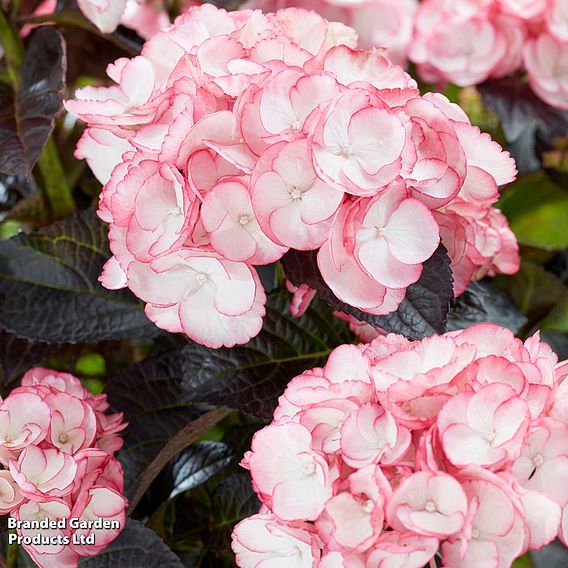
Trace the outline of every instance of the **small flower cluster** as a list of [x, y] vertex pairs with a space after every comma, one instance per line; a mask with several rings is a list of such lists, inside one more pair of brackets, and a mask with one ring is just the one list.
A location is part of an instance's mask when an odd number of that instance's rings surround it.
[[564, 0], [423, 0], [416, 16], [414, 35], [409, 51], [409, 58], [418, 64], [418, 71], [425, 80], [435, 82], [451, 82], [461, 86], [478, 84], [489, 78], [505, 76], [524, 67], [528, 73], [530, 85], [537, 95], [549, 104], [559, 108], [568, 109], [568, 3]]
[[377, 316], [395, 311], [411, 285], [419, 279], [424, 265], [442, 241], [451, 256], [457, 295], [473, 279], [497, 272], [515, 273], [519, 266], [517, 244], [502, 214], [492, 206], [498, 198], [498, 187], [513, 180], [517, 172], [512, 157], [470, 122], [461, 109], [439, 94], [420, 95], [414, 80], [377, 50], [356, 50], [356, 32], [342, 24], [330, 23], [313, 12], [292, 8], [265, 15], [258, 11], [226, 12], [209, 4], [189, 11], [145, 44], [141, 56], [116, 61], [106, 72], [117, 84], [107, 88], [84, 87], [66, 105], [68, 110], [90, 125], [76, 148], [104, 184], [98, 215], [110, 225], [109, 241], [113, 254], [100, 280], [108, 288], [128, 287], [145, 302], [147, 316], [162, 328], [214, 348], [245, 343], [261, 330], [266, 297], [254, 266], [276, 262], [290, 249], [317, 250], [321, 275], [340, 300]]
[[237, 524], [232, 537], [238, 565], [242, 568], [269, 566], [376, 568], [395, 567], [422, 568], [440, 551], [443, 565], [464, 568], [506, 568], [527, 550], [540, 548], [559, 536], [565, 543], [568, 536], [568, 383], [568, 364], [558, 364], [556, 356], [537, 334], [523, 343], [508, 330], [492, 324], [479, 324], [468, 329], [412, 342], [397, 334], [379, 337], [369, 344], [340, 346], [331, 353], [325, 367], [312, 369], [293, 379], [279, 401], [273, 423], [256, 433], [241, 465], [250, 470], [254, 488], [263, 504], [259, 513]]
[[[121, 413], [107, 415], [106, 395], [91, 395], [73, 375], [36, 367], [24, 375], [21, 387], [16, 388], [0, 403], [0, 462], [5, 469], [0, 469], [0, 513], [16, 520], [21, 544], [40, 567], [77, 566], [79, 557], [98, 555], [124, 528], [126, 501], [123, 492], [123, 474], [121, 464], [113, 457], [123, 444], [119, 432], [126, 427]], [[114, 521], [102, 529], [93, 523], [99, 519]], [[33, 528], [31, 521], [39, 521], [56, 526]]]
[[359, 40], [359, 46], [363, 48], [379, 47], [388, 49], [389, 59], [399, 65], [405, 65], [407, 61], [407, 52], [412, 36], [414, 19], [418, 4], [418, 0], [249, 0], [241, 7], [252, 9], [260, 9], [267, 13], [290, 7], [295, 7], [313, 10], [328, 20], [342, 22], [356, 30]]

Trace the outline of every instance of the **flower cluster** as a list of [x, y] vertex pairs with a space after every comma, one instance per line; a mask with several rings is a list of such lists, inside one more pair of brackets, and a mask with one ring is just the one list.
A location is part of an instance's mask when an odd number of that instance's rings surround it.
[[564, 0], [423, 0], [416, 16], [414, 35], [409, 51], [410, 59], [418, 64], [418, 71], [425, 80], [436, 82], [452, 82], [461, 86], [477, 84], [491, 77], [501, 77], [524, 67], [528, 73], [531, 87], [544, 101], [559, 108], [568, 109], [568, 3]]
[[407, 61], [407, 52], [412, 36], [414, 19], [418, 4], [418, 0], [248, 0], [242, 8], [260, 9], [267, 13], [290, 7], [295, 7], [313, 10], [329, 21], [340, 21], [356, 30], [359, 40], [359, 46], [363, 48], [379, 47], [388, 49], [388, 57], [396, 64], [405, 65]]
[[76, 150], [104, 184], [98, 215], [110, 225], [109, 239], [113, 255], [100, 279], [109, 289], [127, 286], [145, 302], [147, 316], [160, 327], [214, 348], [244, 343], [261, 330], [266, 296], [254, 267], [278, 261], [289, 249], [318, 251], [318, 265], [323, 277], [338, 299], [377, 316], [396, 310], [410, 285], [419, 280], [424, 265], [442, 241], [451, 256], [457, 295], [473, 279], [497, 272], [514, 273], [519, 265], [517, 245], [504, 217], [492, 207], [498, 196], [498, 187], [515, 179], [516, 171], [512, 157], [470, 122], [461, 109], [439, 94], [420, 95], [414, 80], [377, 50], [356, 50], [356, 32], [341, 24], [327, 22], [315, 13], [293, 8], [265, 15], [258, 11], [227, 12], [208, 4], [189, 11], [145, 44], [141, 56], [116, 61], [107, 71], [115, 86], [82, 88], [66, 108], [89, 125]]
[[[96, 555], [118, 536], [124, 525], [126, 500], [123, 494], [123, 474], [121, 464], [113, 457], [123, 444], [119, 432], [126, 427], [122, 414], [107, 414], [106, 395], [91, 395], [73, 375], [36, 367], [22, 378], [22, 386], [15, 389], [0, 403], [0, 462], [5, 469], [0, 469], [0, 513], [14, 518], [20, 543], [41, 568], [77, 566], [79, 557]], [[49, 525], [37, 528], [37, 520]]]
[[369, 344], [340, 346], [331, 353], [325, 367], [312, 369], [293, 379], [279, 401], [272, 424], [257, 432], [242, 463], [251, 473], [254, 488], [263, 504], [259, 513], [237, 524], [232, 537], [238, 565], [242, 568], [269, 566], [377, 568], [387, 567], [422, 568], [440, 551], [443, 565], [464, 568], [505, 568], [529, 549], [539, 549], [559, 535], [565, 542], [568, 534], [568, 364], [559, 364], [553, 351], [535, 335], [523, 343], [508, 330], [492, 324], [479, 324], [468, 329], [412, 342], [397, 334], [379, 337]]

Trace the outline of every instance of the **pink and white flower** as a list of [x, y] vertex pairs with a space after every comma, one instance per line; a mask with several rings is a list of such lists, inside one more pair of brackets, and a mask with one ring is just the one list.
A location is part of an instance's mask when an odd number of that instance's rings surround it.
[[468, 509], [468, 502], [465, 494], [459, 482], [451, 476], [441, 472], [418, 472], [405, 479], [395, 491], [388, 505], [388, 516], [390, 525], [394, 528], [403, 532], [410, 531], [419, 535], [440, 538], [446, 538], [455, 534], [463, 528], [466, 521]]
[[403, 170], [411, 165], [412, 155], [409, 151], [409, 124], [405, 116], [392, 110], [371, 91], [352, 87], [348, 92], [338, 97], [322, 112], [311, 139], [315, 169], [322, 179], [336, 189], [358, 196], [373, 195], [378, 188], [388, 186]]
[[[0, 446], [6, 468], [0, 471], [0, 512], [22, 521], [42, 521], [46, 519], [61, 521], [56, 527], [35, 529], [17, 528], [18, 535], [26, 537], [39, 537], [31, 542], [24, 541], [23, 547], [42, 568], [76, 567], [80, 556], [99, 554], [124, 528], [126, 503], [122, 468], [113, 455], [123, 445], [118, 433], [126, 427], [121, 413], [105, 414], [109, 406], [105, 395], [91, 395], [74, 375], [37, 367], [27, 372], [22, 379], [22, 386], [13, 390], [0, 406], [0, 422], [3, 426], [3, 441]], [[119, 529], [98, 531], [95, 545], [80, 545], [72, 542], [73, 531], [69, 524], [71, 518], [90, 520], [101, 518], [119, 521]], [[78, 536], [91, 534], [89, 530], [76, 530]]]
[[110, 33], [116, 30], [126, 7], [127, 0], [78, 0], [79, 7], [86, 17], [95, 24], [100, 31], [104, 33]]
[[[563, 384], [567, 370], [537, 333], [522, 343], [511, 331], [492, 324], [480, 324], [461, 330], [412, 342], [393, 334], [381, 335], [367, 344], [341, 346], [333, 351], [324, 367], [304, 372], [289, 383], [271, 424], [256, 434], [242, 464], [251, 471], [253, 486], [262, 503], [263, 516], [256, 516], [238, 525], [233, 536], [238, 566], [256, 566], [279, 561], [282, 554], [303, 560], [307, 553], [312, 566], [355, 568], [424, 567], [440, 549], [444, 566], [508, 568], [516, 558], [549, 544], [557, 535], [566, 540], [568, 532], [566, 461], [568, 453]], [[280, 546], [265, 537], [265, 531], [279, 535], [291, 528], [304, 530], [302, 545], [293, 546], [288, 539]], [[252, 522], [259, 537], [258, 546], [241, 541], [240, 526]]]
[[15, 511], [25, 498], [20, 491], [18, 486], [14, 480], [11, 474], [8, 470], [0, 470], [0, 514], [5, 515]]
[[520, 453], [528, 427], [529, 411], [527, 403], [517, 395], [509, 385], [495, 383], [483, 387], [475, 393], [462, 392], [450, 399], [443, 407], [437, 419], [437, 425], [444, 450], [449, 460], [456, 466], [464, 466], [474, 464], [488, 467], [501, 465], [505, 462], [514, 460]]
[[568, 57], [566, 49], [566, 41], [561, 41], [551, 34], [543, 33], [528, 43], [525, 48], [524, 57], [531, 87], [537, 95], [550, 105], [563, 109], [568, 109]]
[[513, 463], [512, 472], [524, 488], [541, 493], [557, 502], [562, 506], [568, 505], [568, 489], [566, 481], [568, 474], [566, 467], [568, 463], [568, 440], [565, 436], [568, 432], [568, 426], [549, 418], [544, 418], [535, 422], [529, 432], [521, 456]]
[[71, 492], [77, 469], [76, 461], [69, 455], [52, 448], [44, 450], [36, 446], [28, 446], [20, 455], [17, 461], [12, 459], [9, 464], [9, 469], [22, 494], [28, 498], [40, 502], [46, 500], [50, 497], [63, 497]]
[[[146, 315], [164, 330], [186, 333], [191, 339], [213, 348], [245, 343], [261, 330], [265, 298], [254, 267], [276, 262], [290, 249], [317, 252], [319, 270], [326, 284], [341, 301], [375, 316], [395, 312], [442, 240], [451, 256], [457, 295], [463, 292], [471, 280], [519, 269], [518, 248], [505, 219], [493, 206], [499, 196], [498, 186], [511, 182], [517, 173], [513, 161], [488, 135], [482, 134], [459, 108], [440, 95], [420, 95], [416, 82], [381, 49], [357, 49], [355, 30], [295, 7], [268, 14], [250, 10], [228, 12], [208, 4], [190, 8], [167, 29], [149, 38], [139, 57], [119, 59], [106, 70], [114, 84], [108, 87], [85, 87], [66, 103], [69, 111], [89, 125], [77, 147], [77, 155], [86, 159], [103, 185], [98, 215], [110, 225], [109, 236], [113, 256], [105, 265], [100, 280], [109, 289], [129, 288], [146, 303]], [[338, 17], [349, 14], [367, 34], [371, 27], [403, 58], [400, 39], [410, 35], [410, 19], [417, 2], [321, 0]], [[472, 29], [461, 47], [467, 56], [479, 49], [470, 66], [477, 75], [492, 57], [501, 75], [510, 72], [500, 48], [511, 43], [519, 53], [525, 35], [509, 30], [504, 13], [496, 23], [475, 20], [492, 12], [484, 3], [479, 13], [464, 4], [456, 9]], [[470, 46], [479, 28], [495, 27], [499, 48], [486, 43]], [[209, 266], [205, 271], [190, 268], [196, 264]], [[233, 298], [220, 298], [230, 287]], [[306, 305], [297, 299], [298, 315]]]
[[263, 515], [259, 514], [241, 521], [233, 530], [232, 548], [236, 555], [238, 565], [242, 568], [261, 568], [268, 565], [280, 568], [292, 566], [299, 568], [312, 568], [318, 560], [320, 556], [315, 535], [308, 524], [302, 523], [286, 524], [273, 515], [267, 514]]
[[419, 536], [411, 532], [407, 532], [401, 533], [397, 531], [391, 531], [383, 533], [367, 556], [367, 562], [366, 566], [369, 568], [398, 568], [403, 566], [406, 568], [421, 568], [427, 564], [435, 555], [439, 546], [439, 542], [436, 538]]
[[100, 519], [117, 522], [119, 528], [109, 529], [87, 529], [79, 528], [73, 532], [79, 540], [95, 534], [95, 545], [72, 544], [71, 548], [81, 556], [95, 556], [107, 547], [120, 533], [126, 522], [126, 500], [122, 494], [104, 485], [97, 485], [82, 491], [78, 496], [70, 516], [78, 519], [79, 523], [93, 521]]
[[50, 421], [50, 409], [40, 396], [31, 392], [20, 392], [10, 396], [3, 401], [0, 406], [0, 454], [3, 464], [7, 466], [7, 459], [17, 452], [33, 444], [39, 445], [47, 435]]
[[[269, 502], [272, 511], [281, 519], [291, 521], [301, 519], [314, 520], [318, 517], [332, 493], [333, 475], [323, 455], [311, 449], [311, 437], [309, 431], [299, 424], [289, 423], [287, 424], [269, 426], [255, 434], [252, 444], [252, 451], [247, 454], [243, 463], [250, 470], [256, 490]], [[278, 453], [273, 452], [278, 447]]]
[[307, 140], [301, 139], [288, 144], [284, 142], [272, 146], [259, 161], [253, 173], [251, 187], [252, 203], [262, 229], [266, 235], [276, 243], [299, 250], [316, 250], [328, 239], [333, 215], [339, 207], [343, 199], [343, 192], [332, 188], [317, 177], [309, 157], [309, 149]]
[[216, 253], [200, 249], [187, 248], [156, 259], [151, 264], [131, 263], [128, 272], [128, 280], [132, 290], [147, 302], [146, 314], [161, 327], [173, 333], [185, 332], [189, 337], [215, 348], [224, 346], [231, 347], [237, 343], [245, 343], [260, 331], [265, 310], [265, 294], [256, 271], [246, 264], [225, 260]]
[[91, 446], [96, 436], [97, 424], [95, 412], [88, 403], [65, 393], [54, 393], [44, 398], [51, 411], [51, 416], [49, 436], [51, 443], [61, 451], [65, 453], [74, 454], [81, 449]]
[[287, 248], [279, 246], [269, 239], [261, 229], [254, 210], [248, 185], [248, 180], [234, 177], [226, 179], [209, 191], [205, 197], [201, 209], [201, 219], [205, 230], [208, 234], [212, 247], [226, 259], [236, 261], [245, 261], [249, 263], [259, 265], [268, 264], [278, 259], [286, 252]]

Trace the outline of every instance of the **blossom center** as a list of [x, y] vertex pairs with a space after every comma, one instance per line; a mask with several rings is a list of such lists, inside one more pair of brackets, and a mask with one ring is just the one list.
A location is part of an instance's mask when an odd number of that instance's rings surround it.
[[311, 462], [306, 463], [304, 467], [304, 474], [307, 476], [313, 476], [316, 472], [316, 463], [313, 461], [309, 461]]
[[533, 462], [536, 467], [539, 467], [543, 465], [544, 463], [544, 459], [542, 455], [541, 454], [537, 454], [533, 459]]
[[12, 441], [12, 437], [10, 436], [6, 436], [4, 440], [6, 444], [7, 443], [11, 443]]
[[353, 150], [350, 144], [345, 144], [347, 145], [341, 145], [336, 151], [336, 155], [337, 155], [342, 158], [346, 159], [350, 158], [353, 154]]
[[296, 120], [291, 126], [292, 131], [297, 132], [301, 129], [302, 125], [302, 123], [298, 120]]
[[207, 279], [208, 277], [206, 273], [201, 272], [197, 274], [196, 278], [198, 282], [204, 283]]
[[244, 227], [245, 226], [250, 223], [251, 220], [248, 215], [244, 214], [242, 214], [239, 218], [239, 224]]
[[493, 431], [489, 431], [491, 432], [487, 432], [484, 437], [489, 442], [493, 442], [496, 436], [495, 432]]
[[386, 228], [384, 227], [376, 227], [376, 238], [383, 238], [386, 232]]
[[290, 193], [290, 195], [292, 198], [292, 199], [296, 200], [301, 198], [302, 192], [298, 189], [295, 186]]
[[427, 501], [424, 508], [426, 512], [431, 513], [435, 512], [437, 510], [436, 505], [432, 500], [428, 500], [430, 501]]
[[58, 439], [61, 444], [66, 444], [68, 441], [68, 435], [65, 433], [61, 433]]
[[477, 528], [473, 528], [471, 532], [472, 538], [474, 539], [478, 539], [480, 535], [479, 530]]
[[375, 504], [373, 500], [369, 499], [363, 504], [363, 508], [364, 512], [369, 513], [370, 513], [373, 511]]

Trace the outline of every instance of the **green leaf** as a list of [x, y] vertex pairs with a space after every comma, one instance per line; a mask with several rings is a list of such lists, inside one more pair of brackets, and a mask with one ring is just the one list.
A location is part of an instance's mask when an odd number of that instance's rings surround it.
[[103, 266], [110, 255], [107, 242], [107, 230], [91, 210], [29, 235], [22, 234], [0, 243], [0, 328], [26, 339], [51, 343], [69, 343], [92, 342], [116, 339], [151, 337], [158, 334], [158, 330], [145, 316], [142, 306], [129, 291], [108, 291], [97, 282]]
[[291, 250], [281, 259], [287, 278], [296, 286], [306, 284], [317, 291], [326, 302], [336, 309], [368, 323], [373, 326], [389, 332], [402, 334], [411, 339], [421, 339], [432, 334], [445, 332], [450, 301], [453, 297], [452, 276], [449, 257], [445, 248], [441, 244], [432, 257], [424, 263], [422, 275], [416, 283], [408, 287], [406, 296], [396, 311], [385, 316], [376, 316], [357, 309], [339, 300], [321, 276], [317, 263], [315, 251], [306, 252]]
[[548, 250], [560, 250], [568, 247], [568, 193], [559, 187], [543, 172], [537, 172], [523, 177], [507, 188], [499, 204], [500, 208], [507, 217], [514, 233], [521, 244]]
[[534, 568], [534, 564], [529, 554], [526, 555], [514, 561], [511, 568]]
[[192, 393], [192, 400], [240, 410], [269, 420], [277, 404], [277, 399], [291, 379], [305, 370], [322, 364], [333, 348], [350, 340], [345, 324], [333, 316], [330, 309], [319, 299], [314, 301], [304, 316], [295, 319], [288, 311], [290, 296], [284, 289], [269, 295], [264, 326], [260, 334], [245, 345], [215, 350], [193, 343], [188, 344], [183, 351], [184, 360], [183, 381], [185, 390]]
[[76, 363], [76, 371], [78, 374], [90, 376], [100, 376], [106, 374], [106, 362], [104, 357], [99, 353], [92, 353], [80, 356]]
[[80, 568], [118, 568], [133, 567], [156, 568], [183, 568], [182, 562], [157, 534], [136, 520], [128, 519], [125, 527], [121, 534], [105, 549], [96, 556], [89, 558], [85, 557], [80, 559], [79, 564]]
[[528, 260], [523, 260], [520, 271], [516, 274], [504, 280], [514, 299], [516, 304], [532, 322], [542, 318], [559, 303], [568, 298], [568, 289], [558, 278], [541, 266]]
[[552, 309], [545, 319], [540, 324], [541, 331], [546, 331], [568, 333], [568, 299], [565, 299]]
[[65, 46], [62, 36], [53, 28], [44, 26], [35, 31], [20, 70], [19, 87], [16, 94], [4, 84], [0, 84], [0, 146], [3, 150], [0, 154], [0, 173], [29, 176], [52, 132], [55, 118], [61, 112], [65, 82]]

